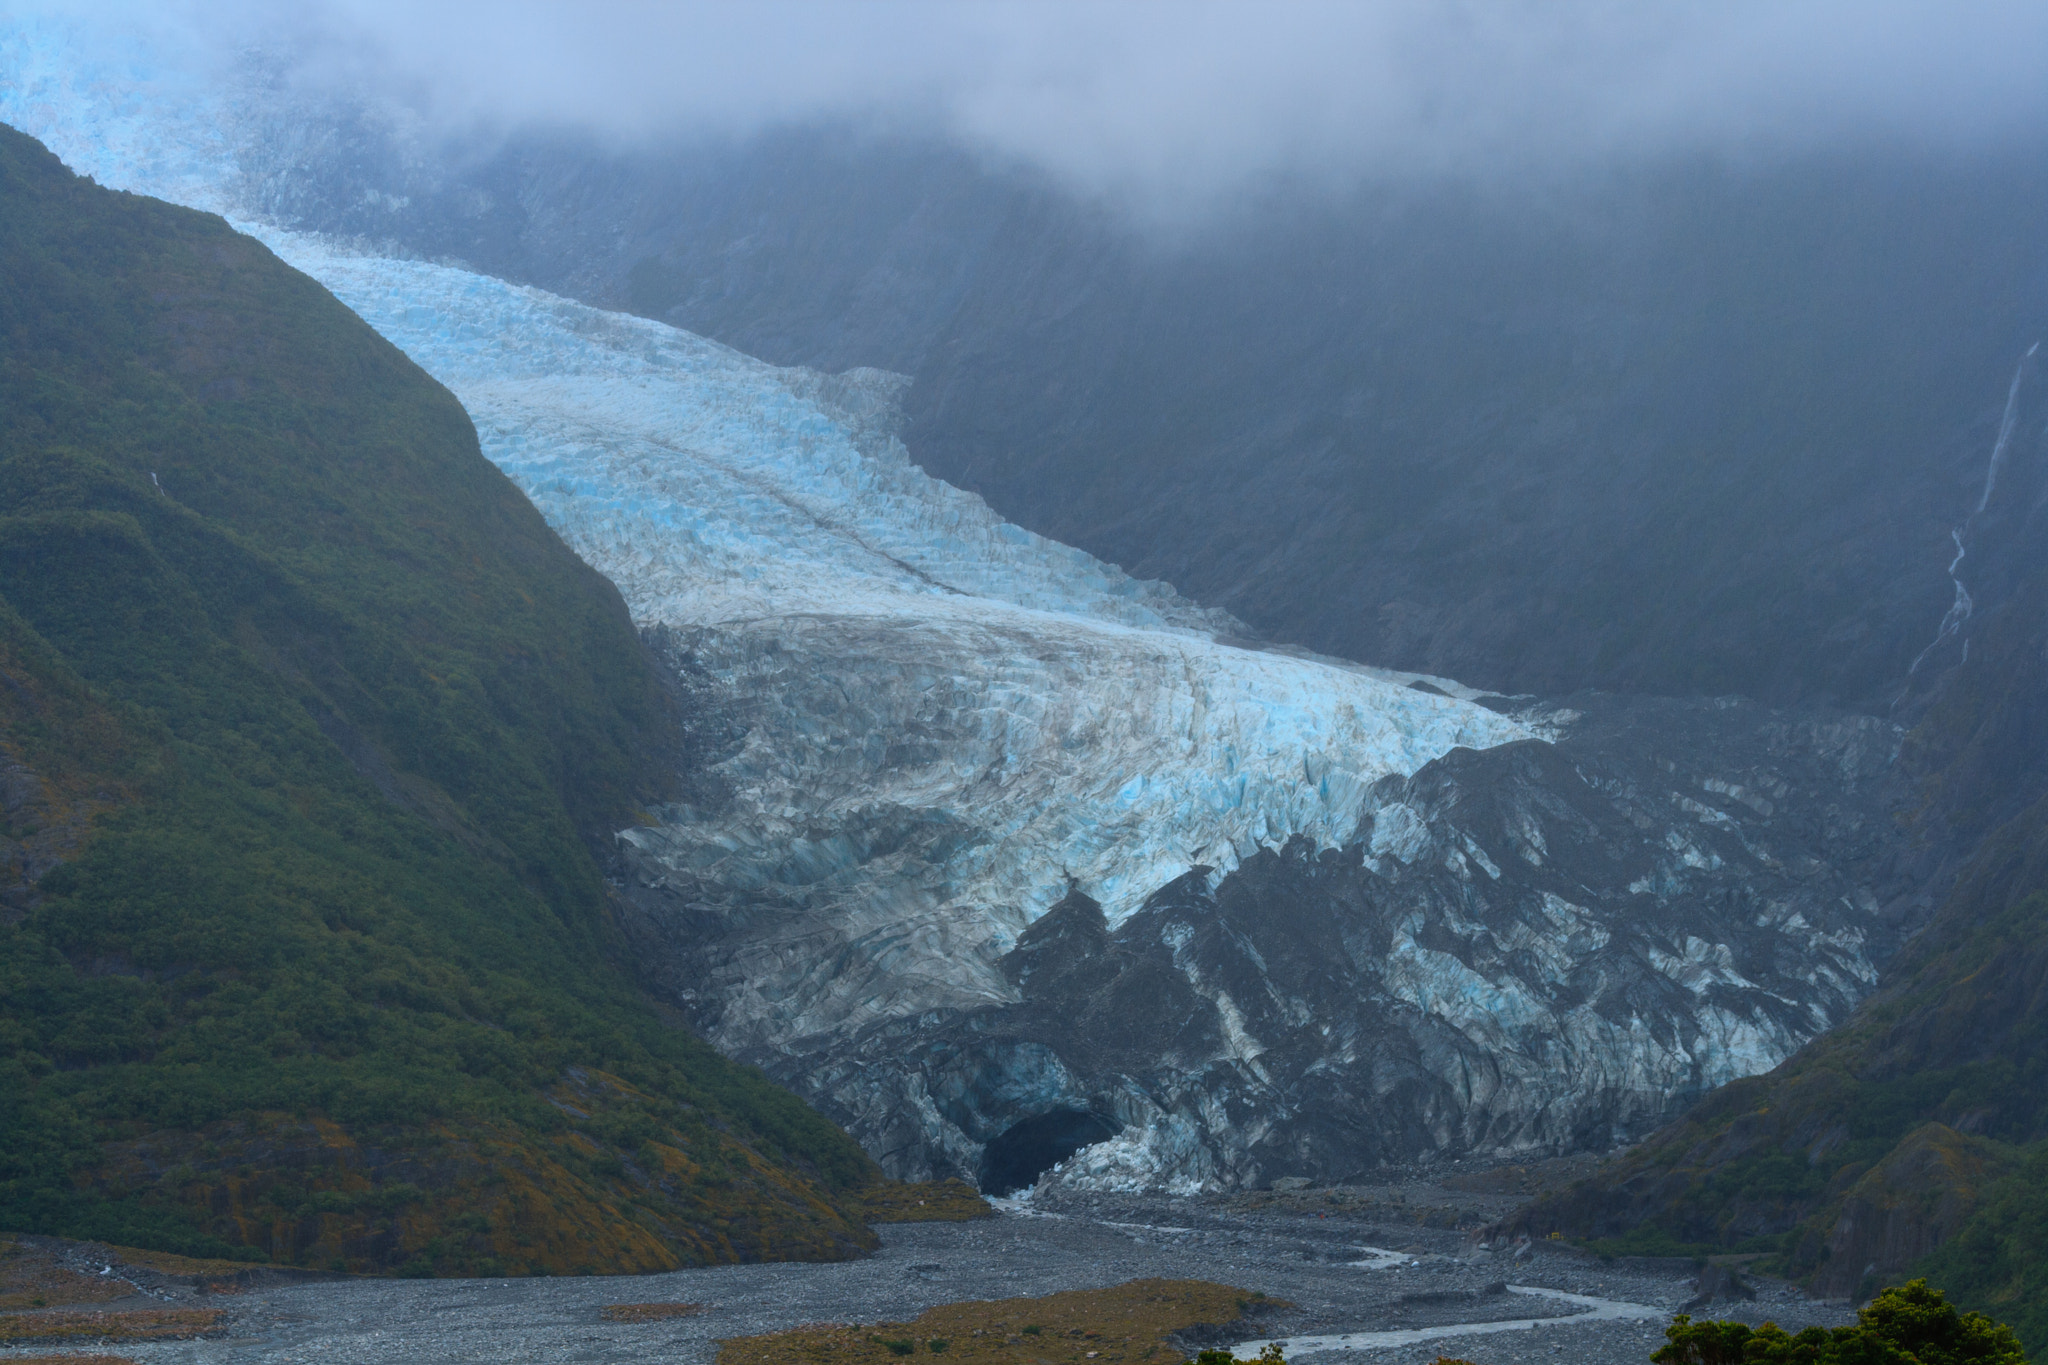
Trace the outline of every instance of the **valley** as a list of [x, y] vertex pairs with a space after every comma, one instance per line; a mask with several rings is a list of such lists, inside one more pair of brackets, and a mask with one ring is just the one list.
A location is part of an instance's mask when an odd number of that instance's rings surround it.
[[[470, 272], [251, 225], [464, 400], [486, 454], [520, 485], [571, 547], [614, 582], [692, 699], [692, 790], [619, 834], [617, 881], [645, 975], [712, 1040], [814, 1100], [897, 1178], [983, 1177], [992, 1145], [1067, 1125], [1017, 1179], [1098, 1138], [1067, 1181], [1196, 1193], [1302, 1174], [1334, 1179], [1434, 1151], [1495, 1155], [1629, 1141], [1708, 1088], [1773, 1066], [1847, 1013], [1931, 903], [1885, 813], [1897, 733], [1869, 719], [1594, 696], [1564, 706], [1272, 647], [1230, 617], [1017, 527], [913, 466], [898, 435], [903, 380], [879, 371], [781, 371], [685, 333]], [[105, 179], [147, 184], [153, 166], [103, 142], [79, 145]], [[1120, 1051], [1084, 1042], [1119, 1014], [1137, 1025]], [[146, 135], [196, 146], [197, 108]], [[1281, 984], [1268, 960], [1319, 965]]]
[[[962, 1223], [889, 1225], [874, 1256], [834, 1266], [758, 1265], [638, 1277], [266, 1284], [259, 1278], [233, 1295], [201, 1294], [141, 1271], [153, 1294], [132, 1302], [225, 1306], [232, 1322], [213, 1340], [121, 1344], [118, 1350], [143, 1362], [258, 1361], [270, 1365], [338, 1358], [361, 1361], [525, 1359], [606, 1362], [658, 1358], [714, 1365], [719, 1343], [814, 1323], [846, 1323], [882, 1331], [933, 1307], [965, 1301], [1021, 1299], [1147, 1280], [1198, 1280], [1288, 1302], [1184, 1338], [1186, 1346], [1232, 1343], [1249, 1359], [1267, 1339], [1289, 1342], [1288, 1358], [1370, 1362], [1411, 1359], [1417, 1347], [1516, 1365], [1537, 1365], [1564, 1352], [1605, 1365], [1642, 1360], [1672, 1311], [1695, 1296], [1695, 1274], [1684, 1262], [1603, 1262], [1565, 1247], [1487, 1250], [1473, 1244], [1470, 1213], [1459, 1227], [1422, 1227], [1395, 1213], [1393, 1185], [1309, 1190], [1256, 1210], [1217, 1198], [1172, 1200], [1096, 1195], [1032, 1207], [1004, 1207], [994, 1218]], [[1757, 1299], [1715, 1304], [1716, 1314], [1801, 1325], [1851, 1321], [1846, 1305], [1809, 1300], [1790, 1286], [1764, 1282]], [[606, 1319], [607, 1303], [701, 1304], [699, 1312], [637, 1324]], [[1403, 1205], [1460, 1199], [1424, 1174], [1397, 1187]], [[1107, 1360], [1116, 1350], [1100, 1342], [1032, 1344], [1019, 1359], [1095, 1348]], [[1309, 1346], [1310, 1339], [1334, 1333], [1352, 1343]]]
[[[1255, 1324], [1325, 1357], [1640, 1360], [1707, 1260], [1749, 1265], [1779, 1321], [1846, 1322], [1851, 1302], [1924, 1271], [2044, 1341], [2042, 944], [2048, 943], [2048, 401], [2035, 221], [2048, 190], [2012, 160], [1653, 167], [1566, 182], [1529, 204], [1420, 180], [1330, 197], [1283, 227], [1247, 214], [1166, 246], [1021, 170], [918, 141], [783, 128], [748, 145], [592, 146], [527, 130], [481, 148], [413, 143], [394, 108], [300, 85], [262, 51], [199, 80], [154, 35], [53, 16], [0, 27], [7, 287], [0, 299], [0, 932], [7, 936], [4, 1225], [345, 1278], [251, 1285], [220, 1340], [137, 1344], [145, 1359], [482, 1358], [513, 1343], [546, 1359], [713, 1358], [718, 1340], [837, 1320], [894, 1324], [958, 1301], [1195, 1279], [1291, 1302]], [[947, 1178], [1000, 1200], [994, 1220], [896, 1224], [880, 1212]], [[705, 1302], [703, 1315], [607, 1320], [605, 1274], [655, 1274], [633, 1292]]]

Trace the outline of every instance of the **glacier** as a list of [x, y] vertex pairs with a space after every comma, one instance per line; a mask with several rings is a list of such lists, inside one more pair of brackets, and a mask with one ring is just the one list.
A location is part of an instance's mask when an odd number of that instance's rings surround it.
[[[693, 660], [749, 720], [744, 748], [717, 765], [729, 796], [714, 816], [676, 807], [621, 837], [693, 877], [753, 890], [772, 883], [863, 928], [856, 941], [892, 955], [894, 975], [947, 979], [954, 989], [1006, 996], [990, 967], [1031, 921], [1074, 888], [1098, 900], [1117, 924], [1153, 890], [1199, 867], [1219, 879], [1253, 851], [1301, 836], [1334, 848], [1354, 837], [1370, 787], [1460, 746], [1481, 748], [1529, 736], [1527, 728], [1470, 701], [1423, 692], [1370, 670], [1218, 641], [1234, 622], [1001, 520], [979, 499], [921, 474], [893, 435], [861, 435], [862, 415], [888, 410], [894, 376], [858, 371], [838, 378], [778, 369], [657, 322], [611, 313], [444, 266], [335, 252], [311, 241], [279, 239], [281, 255], [317, 278], [456, 393], [473, 416], [486, 454], [523, 488], [574, 550], [618, 584], [638, 622], [682, 632]], [[888, 1008], [887, 1000], [831, 992], [801, 1008], [774, 1011], [774, 1030], [808, 1032]], [[904, 831], [941, 831], [900, 858]]]
[[[0, 113], [101, 183], [220, 212], [319, 281], [460, 398], [474, 420], [484, 452], [526, 492], [569, 546], [618, 585], [637, 621], [686, 632], [693, 660], [741, 702], [751, 721], [745, 750], [720, 764], [734, 799], [712, 820], [682, 808], [621, 836], [676, 866], [735, 885], [796, 884], [829, 899], [897, 955], [937, 956], [923, 972], [961, 979], [964, 961], [993, 962], [1046, 907], [1078, 888], [1120, 922], [1153, 890], [1198, 867], [1219, 879], [1253, 851], [1303, 836], [1326, 848], [1353, 838], [1371, 786], [1450, 751], [1529, 737], [1526, 727], [1475, 704], [1457, 683], [1227, 642], [1251, 633], [1227, 616], [1002, 520], [979, 498], [924, 475], [886, 427], [899, 377], [872, 370], [832, 376], [774, 367], [692, 334], [446, 265], [374, 254], [236, 217], [235, 87], [211, 88], [132, 40], [100, 56], [80, 26], [45, 20], [12, 30], [0, 44]], [[913, 870], [872, 850], [903, 826], [945, 830]], [[808, 1031], [828, 1016], [801, 1010], [785, 1022]], [[1005, 995], [985, 970], [969, 989]]]
[[[1868, 991], [1884, 932], [1864, 909], [1891, 852], [1872, 804], [1896, 738], [1850, 726], [1798, 737], [1778, 720], [1704, 704], [1649, 725], [1610, 699], [1577, 741], [1580, 714], [1264, 644], [1233, 618], [1005, 521], [979, 498], [923, 474], [895, 433], [902, 376], [779, 368], [689, 333], [464, 269], [292, 231], [244, 214], [255, 166], [290, 142], [290, 112], [260, 79], [201, 78], [146, 38], [48, 18], [0, 20], [0, 115], [102, 183], [218, 212], [320, 282], [462, 400], [483, 448], [581, 557], [610, 578], [714, 734], [689, 795], [620, 833], [619, 902], [640, 919], [649, 976], [713, 1041], [809, 1095], [899, 1175], [972, 1174], [986, 1146], [1037, 1115], [1085, 1110], [1122, 1131], [1065, 1161], [1053, 1178], [1083, 1185], [1199, 1190], [1440, 1150], [1522, 1151], [1604, 1143], [1660, 1119], [1679, 1098], [1779, 1062]], [[1773, 791], [1779, 815], [1704, 804], [1743, 790]], [[1185, 1026], [1146, 1017], [1171, 998]]]

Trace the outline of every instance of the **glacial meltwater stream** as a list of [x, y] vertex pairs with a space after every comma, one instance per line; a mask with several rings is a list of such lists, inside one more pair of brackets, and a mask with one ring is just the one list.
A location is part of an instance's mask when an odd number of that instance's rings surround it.
[[[1253, 1362], [1268, 1345], [1277, 1344], [1291, 1360], [1321, 1352], [1401, 1347], [1433, 1340], [1516, 1331], [1538, 1330], [1546, 1326], [1575, 1325], [1598, 1321], [1660, 1321], [1669, 1317], [1668, 1309], [1539, 1287], [1508, 1284], [1506, 1292], [1574, 1305], [1586, 1310], [1564, 1316], [1515, 1318], [1376, 1331], [1257, 1338], [1236, 1344], [1232, 1349], [1235, 1358]], [[1367, 1271], [1382, 1271], [1414, 1263], [1413, 1256], [1373, 1247], [1359, 1247], [1367, 1256], [1352, 1264]]]

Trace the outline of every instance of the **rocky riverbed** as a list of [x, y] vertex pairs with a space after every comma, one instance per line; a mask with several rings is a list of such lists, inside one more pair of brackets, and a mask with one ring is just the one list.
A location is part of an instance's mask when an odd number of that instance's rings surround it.
[[[432, 1280], [359, 1279], [243, 1287], [236, 1294], [209, 1293], [145, 1276], [134, 1306], [182, 1303], [227, 1309], [226, 1334], [202, 1341], [125, 1343], [111, 1348], [142, 1362], [380, 1363], [670, 1362], [711, 1365], [721, 1339], [825, 1321], [866, 1324], [907, 1319], [932, 1306], [963, 1300], [1031, 1296], [1153, 1277], [1213, 1280], [1292, 1303], [1218, 1330], [1200, 1344], [1238, 1346], [1248, 1356], [1267, 1340], [1288, 1342], [1288, 1359], [1419, 1365], [1445, 1353], [1490, 1365], [1639, 1365], [1660, 1342], [1663, 1325], [1698, 1292], [1697, 1271], [1682, 1261], [1605, 1261], [1553, 1244], [1477, 1246], [1469, 1230], [1428, 1224], [1454, 1205], [1467, 1229], [1506, 1198], [1412, 1180], [1391, 1185], [1178, 1201], [1109, 1196], [1001, 1206], [998, 1216], [973, 1222], [886, 1225], [880, 1253], [855, 1263], [721, 1267], [641, 1277]], [[1848, 1304], [1813, 1302], [1791, 1287], [1759, 1280], [1754, 1301], [1718, 1302], [1694, 1311], [1799, 1326], [1851, 1321]], [[700, 1303], [701, 1313], [647, 1322], [608, 1321], [607, 1304]]]

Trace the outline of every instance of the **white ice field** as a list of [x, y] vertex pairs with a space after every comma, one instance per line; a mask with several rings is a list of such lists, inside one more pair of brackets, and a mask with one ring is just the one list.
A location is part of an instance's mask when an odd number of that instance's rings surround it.
[[[441, 264], [369, 255], [238, 218], [286, 260], [317, 278], [459, 397], [474, 418], [485, 453], [526, 491], [570, 546], [618, 584], [638, 621], [675, 627], [750, 725], [742, 750], [723, 764], [736, 800], [713, 818], [678, 810], [664, 828], [632, 834], [669, 862], [736, 889], [779, 888], [879, 929], [905, 917], [945, 928], [927, 948], [986, 960], [1071, 887], [1098, 898], [1117, 921], [1159, 886], [1199, 865], [1219, 876], [1255, 850], [1299, 835], [1330, 846], [1353, 836], [1369, 785], [1462, 746], [1484, 747], [1527, 736], [1518, 725], [1468, 701], [1411, 690], [1405, 676], [1219, 642], [1234, 623], [1087, 555], [1004, 522], [977, 497], [925, 476], [893, 436], [864, 426], [900, 380], [872, 371], [836, 377], [776, 368], [691, 334]], [[28, 131], [98, 182], [236, 215], [236, 107], [135, 44], [119, 54], [91, 48], [67, 25], [29, 20], [0, 35], [0, 119]], [[905, 862], [901, 830], [942, 830]]]

